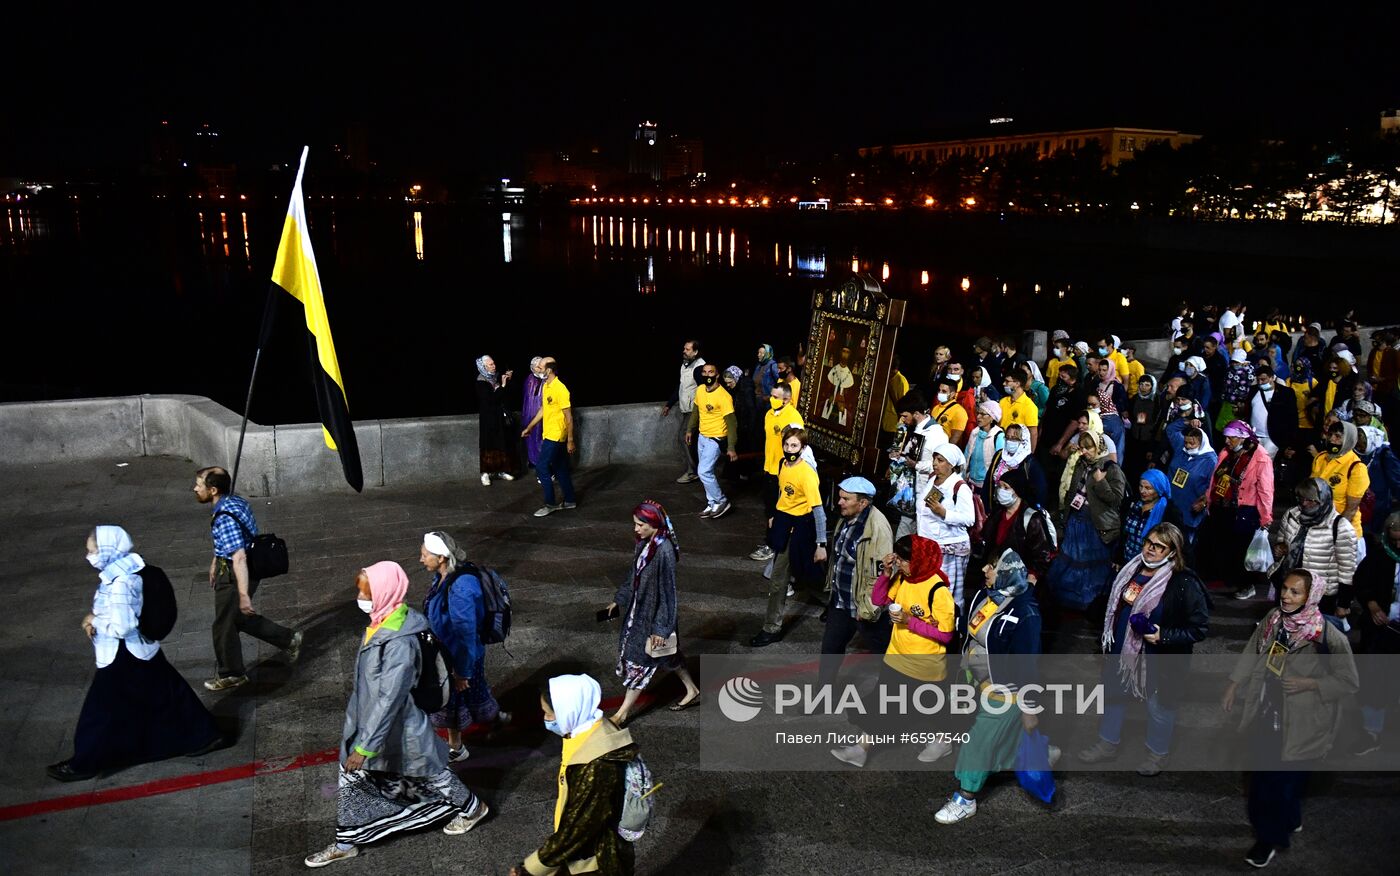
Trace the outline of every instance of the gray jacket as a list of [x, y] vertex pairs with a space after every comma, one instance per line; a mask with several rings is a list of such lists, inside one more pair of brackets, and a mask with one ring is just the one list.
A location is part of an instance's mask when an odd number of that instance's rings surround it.
[[365, 769], [416, 777], [434, 777], [446, 768], [446, 743], [436, 735], [426, 714], [414, 703], [411, 692], [420, 675], [421, 655], [416, 633], [429, 629], [426, 617], [409, 607], [402, 627], [397, 630], [381, 627], [358, 651], [353, 690], [347, 706], [341, 749], [341, 763], [358, 747], [375, 755], [365, 761]]
[[[635, 608], [632, 581], [636, 556], [614, 598], [622, 621], [619, 644], [620, 654], [628, 661], [643, 666], [652, 666], [657, 660], [646, 654], [646, 647], [649, 636], [669, 637], [677, 628], [676, 552], [672, 542], [668, 538], [660, 543], [654, 556], [642, 571], [635, 595]], [[628, 616], [634, 610], [636, 614], [629, 631]], [[639, 542], [635, 550], [639, 554], [646, 542]]]

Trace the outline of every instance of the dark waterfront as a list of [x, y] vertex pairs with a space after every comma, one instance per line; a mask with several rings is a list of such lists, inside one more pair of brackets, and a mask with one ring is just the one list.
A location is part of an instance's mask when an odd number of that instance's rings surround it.
[[[883, 279], [889, 294], [912, 301], [898, 348], [909, 376], [923, 376], [935, 342], [963, 344], [980, 334], [1063, 327], [1086, 339], [1106, 329], [1125, 337], [1161, 335], [1177, 299], [1219, 303], [1239, 292], [1259, 319], [1271, 302], [1329, 323], [1354, 306], [1365, 321], [1393, 321], [1394, 257], [1383, 254], [1395, 230], [1188, 224], [1172, 226], [1026, 223], [1014, 217], [814, 216], [763, 210], [635, 213], [555, 210], [509, 213], [459, 206], [335, 203], [311, 194], [308, 206], [316, 254], [353, 417], [366, 418], [451, 414], [473, 409], [474, 358], [487, 351], [522, 377], [532, 355], [556, 355], [580, 405], [658, 400], [667, 394], [681, 340], [697, 334], [712, 362], [748, 366], [762, 341], [789, 355], [807, 330], [810, 293], [861, 271]], [[207, 201], [190, 204], [6, 206], [0, 221], [0, 278], [13, 314], [0, 388], [2, 401], [160, 392], [198, 393], [240, 410], [286, 202]], [[252, 418], [263, 423], [313, 421], [303, 334], [284, 308], [260, 377]]]

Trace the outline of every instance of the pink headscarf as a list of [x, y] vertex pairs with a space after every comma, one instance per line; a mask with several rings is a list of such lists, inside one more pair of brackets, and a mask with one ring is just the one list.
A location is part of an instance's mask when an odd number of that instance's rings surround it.
[[1098, 384], [1096, 391], [1100, 404], [1100, 416], [1119, 413], [1113, 400], [1112, 385], [1115, 381], [1121, 384], [1114, 361], [1108, 357], [1103, 357], [1100, 361], [1107, 364], [1108, 376]]
[[405, 601], [409, 585], [409, 580], [401, 565], [392, 561], [382, 561], [365, 568], [364, 571], [369, 580], [373, 606], [370, 616], [372, 626], [378, 626]]
[[1290, 640], [1289, 651], [1296, 651], [1308, 643], [1321, 640], [1325, 634], [1326, 621], [1321, 613], [1319, 605], [1325, 590], [1325, 583], [1315, 576], [1310, 586], [1303, 606], [1291, 614], [1285, 614], [1281, 606], [1270, 611], [1263, 621], [1264, 629], [1258, 643], [1259, 653], [1265, 653], [1274, 641], [1280, 621]]

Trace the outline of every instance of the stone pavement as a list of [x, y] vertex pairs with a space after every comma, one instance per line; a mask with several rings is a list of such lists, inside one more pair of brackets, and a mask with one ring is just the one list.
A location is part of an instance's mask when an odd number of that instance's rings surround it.
[[[700, 487], [675, 485], [670, 467], [600, 468], [577, 475], [581, 508], [539, 520], [528, 515], [541, 503], [533, 477], [483, 488], [477, 483], [281, 497], [254, 502], [261, 525], [290, 541], [293, 574], [267, 583], [254, 600], [261, 613], [307, 630], [302, 662], [289, 670], [276, 650], [245, 638], [255, 681], [239, 690], [215, 696], [198, 684], [212, 674], [207, 518], [190, 493], [194, 464], [184, 460], [142, 458], [0, 470], [0, 595], [10, 620], [0, 644], [0, 734], [9, 749], [0, 766], [0, 871], [7, 873], [298, 873], [302, 858], [332, 839], [335, 763], [300, 766], [290, 759], [336, 745], [363, 619], [355, 605], [351, 579], [358, 568], [384, 558], [399, 560], [414, 579], [412, 598], [421, 599], [427, 578], [416, 562], [420, 534], [435, 527], [450, 530], [475, 558], [499, 568], [513, 587], [517, 625], [507, 647], [489, 649], [488, 675], [515, 725], [491, 740], [477, 740], [459, 775], [490, 802], [496, 814], [471, 834], [453, 839], [433, 830], [393, 839], [335, 867], [335, 872], [502, 874], [548, 834], [560, 744], [539, 725], [537, 685], [560, 671], [590, 671], [615, 696], [616, 625], [596, 625], [592, 616], [628, 573], [632, 552], [630, 509], [641, 497], [655, 497], [672, 509], [684, 552], [680, 570], [682, 636], [687, 654], [746, 652], [740, 643], [759, 627], [764, 580], [746, 556], [760, 538], [760, 506], [752, 488], [735, 486], [736, 510], [721, 521], [699, 522]], [[931, 818], [954, 784], [949, 774], [858, 772], [736, 774], [697, 770], [698, 712], [674, 714], [660, 708], [633, 721], [633, 734], [666, 788], [660, 793], [657, 821], [638, 847], [638, 873], [1099, 873], [1238, 872], [1251, 838], [1237, 774], [1169, 774], [1147, 781], [1131, 773], [1062, 773], [1053, 809], [1034, 804], [1008, 777], [989, 786], [982, 813], [960, 825], [941, 828]], [[78, 627], [93, 590], [93, 574], [82, 560], [84, 534], [103, 521], [127, 526], [143, 555], [171, 572], [183, 611], [165, 652], [221, 719], [239, 734], [236, 746], [205, 757], [132, 767], [88, 782], [58, 785], [42, 769], [69, 754], [74, 723], [93, 669], [91, 649]], [[1306, 832], [1273, 866], [1283, 872], [1391, 873], [1397, 859], [1400, 776], [1349, 774], [1322, 778], [1305, 807]], [[1239, 649], [1259, 608], [1220, 600], [1208, 650]], [[775, 652], [813, 655], [821, 642], [815, 607], [808, 607]], [[62, 801], [57, 811], [34, 812], [45, 801], [134, 787], [134, 798], [109, 802]], [[653, 690], [661, 706], [680, 696], [680, 683], [668, 678]], [[191, 776], [195, 788], [154, 795], [158, 782]], [[1077, 651], [1093, 646], [1088, 635], [1072, 640]]]

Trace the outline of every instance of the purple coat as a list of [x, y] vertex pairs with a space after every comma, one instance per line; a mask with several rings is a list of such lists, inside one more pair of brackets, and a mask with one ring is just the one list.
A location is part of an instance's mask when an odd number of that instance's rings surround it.
[[[524, 378], [522, 407], [522, 422], [529, 423], [539, 411], [541, 407], [541, 392], [543, 381], [531, 373]], [[528, 462], [533, 467], [536, 463], [542, 443], [542, 425], [537, 425], [529, 434], [526, 439], [526, 447]]]

